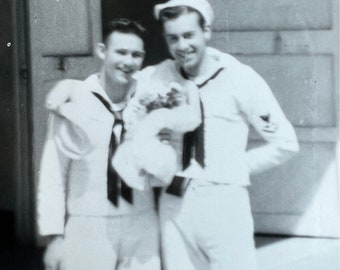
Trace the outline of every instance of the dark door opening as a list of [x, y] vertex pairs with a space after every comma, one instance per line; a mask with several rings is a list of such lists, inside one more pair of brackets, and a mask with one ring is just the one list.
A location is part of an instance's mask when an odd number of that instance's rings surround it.
[[14, 68], [13, 59], [13, 38], [12, 15], [11, 0], [0, 0], [0, 57], [1, 61], [0, 70], [0, 153], [0, 226], [0, 246], [5, 245], [13, 245], [15, 240], [15, 220], [14, 216], [15, 210], [15, 144], [15, 123], [16, 119], [15, 116], [16, 112], [15, 103], [15, 91], [13, 85], [13, 72]]
[[145, 45], [147, 54], [144, 62], [144, 66], [155, 64], [169, 57], [166, 46], [161, 33], [161, 29], [159, 25], [153, 16], [153, 7], [158, 3], [165, 2], [165, 0], [145, 0], [141, 1], [137, 0], [127, 0], [123, 1], [119, 0], [102, 0], [102, 19], [103, 25], [110, 20], [114, 18], [119, 18], [124, 17], [135, 20], [143, 25], [147, 30], [148, 35], [145, 41]]

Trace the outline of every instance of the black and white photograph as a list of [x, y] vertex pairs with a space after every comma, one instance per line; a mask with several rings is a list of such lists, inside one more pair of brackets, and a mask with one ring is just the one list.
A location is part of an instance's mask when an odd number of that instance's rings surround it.
[[333, 0], [4, 0], [0, 0], [0, 203], [0, 270], [340, 270], [340, 249], [339, 96], [339, 0]]

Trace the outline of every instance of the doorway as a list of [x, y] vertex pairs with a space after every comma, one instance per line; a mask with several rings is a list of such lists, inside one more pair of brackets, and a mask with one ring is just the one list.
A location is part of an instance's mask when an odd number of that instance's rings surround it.
[[19, 0], [0, 0], [0, 57], [1, 61], [0, 70], [0, 192], [0, 247], [14, 246], [15, 244], [32, 243], [33, 237], [32, 213], [33, 209], [32, 198], [32, 193], [30, 187], [32, 179], [30, 170], [31, 166], [31, 156], [30, 143], [31, 137], [29, 128], [30, 124], [28, 100], [30, 95], [28, 89], [28, 71], [26, 67], [26, 58], [27, 54], [25, 22], [26, 15], [25, 10], [25, 3]]
[[12, 23], [11, 0], [0, 0], [0, 58], [2, 63], [0, 66], [0, 149], [0, 188], [1, 192], [0, 197], [0, 243], [6, 245], [14, 244], [15, 237], [14, 233], [15, 223], [14, 225], [15, 197], [15, 125], [15, 95], [13, 87], [13, 72], [14, 68], [13, 61], [13, 32]]
[[147, 34], [145, 42], [146, 53], [146, 57], [144, 61], [144, 66], [156, 64], [169, 57], [166, 45], [161, 33], [161, 29], [159, 23], [154, 19], [153, 12], [153, 7], [157, 4], [166, 1], [164, 0], [142, 0], [144, 1], [128, 0], [123, 1], [117, 0], [102, 0], [102, 24], [105, 25], [105, 23], [111, 20], [111, 19], [125, 17], [134, 20], [142, 24], [147, 30]]

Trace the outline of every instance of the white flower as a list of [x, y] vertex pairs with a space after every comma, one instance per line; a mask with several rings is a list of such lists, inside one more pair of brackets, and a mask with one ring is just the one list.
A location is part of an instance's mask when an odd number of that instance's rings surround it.
[[135, 96], [129, 102], [123, 113], [123, 119], [126, 132], [124, 142], [118, 148], [113, 159], [113, 166], [129, 186], [141, 190], [151, 183], [150, 176], [158, 179], [157, 185], [168, 185], [171, 181], [177, 170], [177, 155], [174, 149], [167, 143], [161, 142], [158, 135], [164, 129], [181, 133], [189, 131], [198, 126], [200, 122], [200, 110], [194, 110], [188, 100], [188, 91], [177, 82], [164, 82], [148, 80], [144, 80], [139, 82]]

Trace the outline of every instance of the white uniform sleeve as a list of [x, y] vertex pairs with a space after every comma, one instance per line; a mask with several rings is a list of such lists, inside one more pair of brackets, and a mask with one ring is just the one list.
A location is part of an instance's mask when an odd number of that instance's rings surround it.
[[59, 117], [51, 113], [48, 123], [47, 139], [46, 139], [42, 156], [39, 179], [37, 194], [37, 219], [39, 234], [43, 236], [48, 235], [63, 235], [64, 231], [66, 208], [65, 197], [65, 190], [67, 170], [69, 165], [70, 160], [58, 150], [54, 139], [54, 135], [57, 123], [55, 118]]
[[250, 173], [258, 173], [282, 163], [292, 157], [294, 153], [299, 152], [299, 147], [296, 135], [292, 126], [285, 116], [266, 82], [253, 70], [247, 66], [242, 72], [243, 77], [238, 84], [241, 97], [239, 99], [241, 109], [245, 114], [251, 124], [254, 128], [267, 142], [264, 146], [259, 147], [249, 150], [246, 154], [246, 160]]
[[51, 89], [47, 95], [45, 103], [45, 107], [49, 110], [53, 111], [58, 109], [59, 107], [60, 106], [73, 99], [75, 95], [77, 95], [80, 89], [84, 88], [84, 82], [82, 81], [71, 79], [65, 79], [60, 81]]

